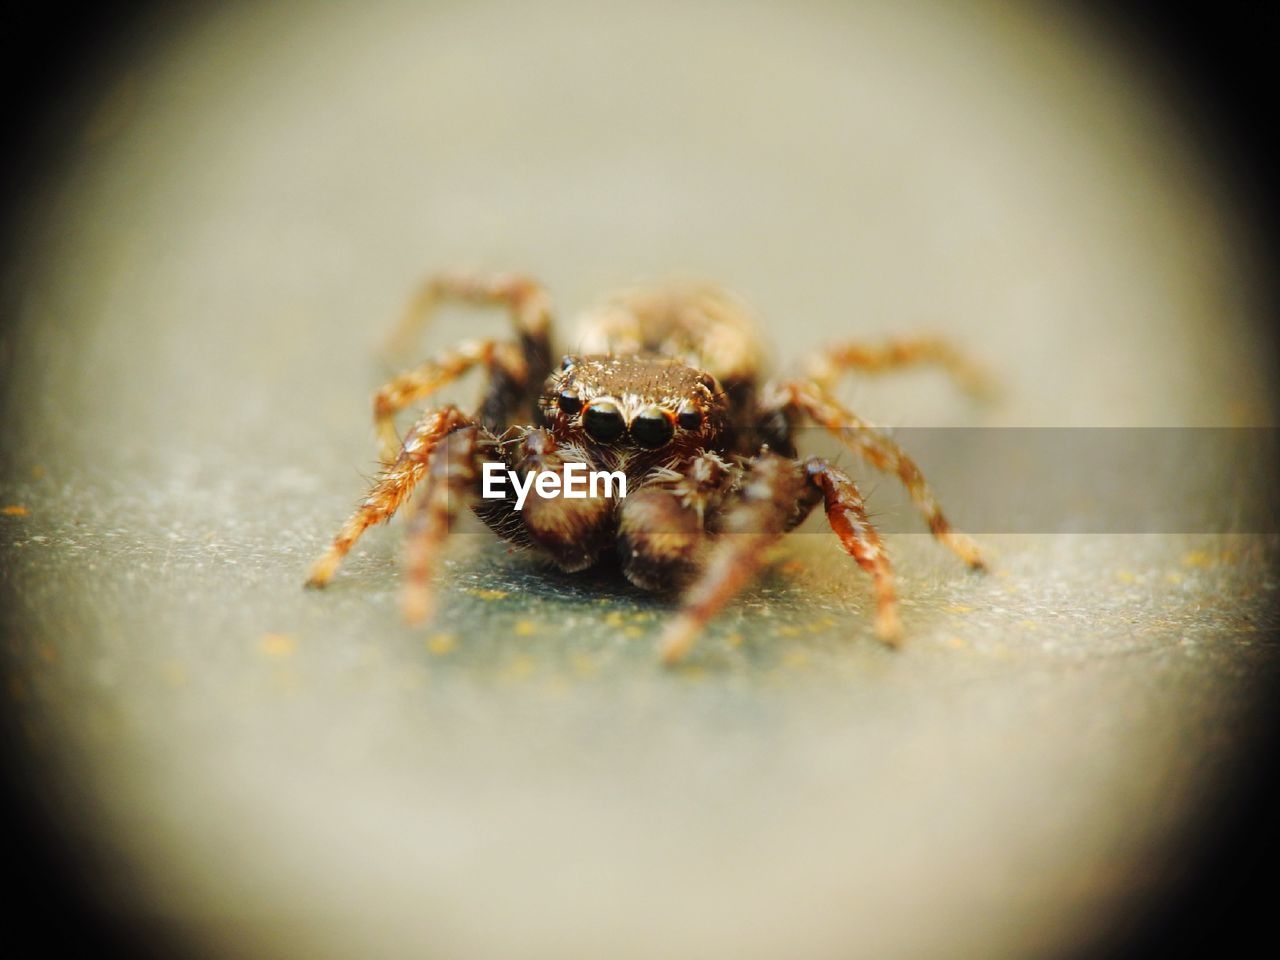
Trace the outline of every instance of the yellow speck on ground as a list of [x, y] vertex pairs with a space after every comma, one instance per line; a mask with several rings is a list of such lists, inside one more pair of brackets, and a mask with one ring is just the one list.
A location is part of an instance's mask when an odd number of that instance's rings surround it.
[[536, 633], [538, 629], [534, 621], [523, 619], [516, 622], [513, 629], [514, 635], [523, 637], [530, 636]]
[[950, 648], [956, 650], [961, 650], [966, 649], [969, 645], [965, 639], [959, 636], [951, 635], [944, 640], [945, 645]]
[[162, 664], [161, 671], [165, 683], [172, 687], [181, 687], [186, 685], [189, 679], [189, 675], [186, 667], [181, 661], [171, 660]]
[[31, 468], [30, 474], [33, 479], [41, 479], [45, 476], [46, 470], [42, 465], [36, 465]]
[[19, 505], [7, 505], [0, 509], [0, 513], [7, 516], [22, 517], [28, 515], [29, 511], [25, 506]]
[[1176, 585], [1183, 582], [1184, 578], [1181, 574], [1175, 571], [1168, 571], [1165, 575], [1165, 579], [1168, 583]]
[[622, 613], [616, 610], [608, 613], [604, 618], [604, 623], [609, 626], [614, 627], [618, 627], [622, 626], [624, 622], [624, 618]]
[[298, 643], [297, 638], [292, 635], [268, 632], [263, 635], [259, 642], [259, 652], [265, 656], [273, 658], [284, 658], [290, 656], [296, 651]]
[[960, 614], [964, 614], [973, 612], [973, 608], [970, 606], [962, 604], [950, 604], [943, 608], [946, 612]]
[[725, 637], [725, 641], [728, 646], [732, 648], [736, 648], [742, 644], [744, 639], [741, 633], [734, 632]]
[[598, 664], [589, 655], [582, 653], [575, 653], [570, 658], [570, 667], [574, 675], [583, 678], [594, 676], [599, 670]]
[[1129, 584], [1135, 583], [1137, 578], [1131, 571], [1125, 570], [1117, 570], [1114, 575], [1117, 580], [1122, 583]]
[[457, 645], [457, 639], [455, 635], [450, 633], [436, 633], [428, 637], [425, 642], [426, 649], [433, 655], [445, 655], [453, 651]]
[[800, 633], [799, 628], [791, 625], [783, 625], [776, 628], [776, 633], [781, 636], [788, 637], [797, 637]]
[[1018, 621], [1018, 626], [1026, 630], [1034, 631], [1034, 630], [1038, 629], [1038, 625], [1034, 620], [1025, 619]]
[[644, 629], [635, 625], [630, 625], [623, 629], [623, 635], [629, 638], [637, 638], [644, 635]]
[[1213, 563], [1213, 558], [1206, 551], [1192, 550], [1183, 555], [1181, 561], [1184, 566], [1195, 567], [1208, 567]]
[[480, 588], [470, 588], [465, 591], [471, 595], [483, 600], [490, 601], [502, 599], [508, 596], [508, 591], [498, 589]]

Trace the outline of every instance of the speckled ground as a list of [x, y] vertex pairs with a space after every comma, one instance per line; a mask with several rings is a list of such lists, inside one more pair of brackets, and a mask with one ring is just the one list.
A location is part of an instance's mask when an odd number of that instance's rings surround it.
[[[458, 533], [440, 582], [440, 615], [425, 631], [397, 618], [396, 527], [371, 533], [327, 592], [303, 592], [305, 569], [362, 489], [373, 464], [367, 397], [382, 375], [374, 347], [414, 280], [429, 266], [471, 262], [526, 269], [547, 280], [565, 318], [611, 284], [686, 272], [720, 279], [755, 303], [779, 365], [832, 337], [940, 327], [981, 355], [1007, 387], [999, 404], [976, 408], [927, 373], [851, 386], [845, 398], [878, 422], [909, 426], [1265, 426], [1273, 423], [1238, 225], [1216, 204], [1212, 172], [1171, 133], [1126, 66], [1035, 20], [933, 9], [734, 6], [604, 13], [566, 2], [532, 15], [498, 4], [205, 14], [111, 76], [69, 163], [31, 195], [24, 253], [6, 272], [6, 453], [0, 497], [0, 582], [9, 708], [28, 747], [53, 773], [42, 787], [65, 829], [110, 865], [104, 889], [115, 909], [170, 923], [218, 953], [305, 956], [848, 956], [1040, 956], [1119, 930], [1181, 871], [1258, 732], [1260, 684], [1274, 676], [1278, 539], [1255, 533], [978, 534], [995, 559], [990, 576], [971, 575], [922, 533], [892, 533], [908, 642], [896, 653], [873, 640], [867, 585], [815, 519], [783, 547], [777, 568], [718, 620], [685, 668], [658, 669], [651, 644], [672, 608], [606, 575], [565, 576], [478, 533]], [[432, 342], [444, 343], [476, 323], [462, 312], [443, 315]]]

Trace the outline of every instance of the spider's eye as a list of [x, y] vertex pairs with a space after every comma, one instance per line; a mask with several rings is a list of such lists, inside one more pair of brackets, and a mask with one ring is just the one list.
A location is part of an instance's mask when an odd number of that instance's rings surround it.
[[626, 424], [620, 409], [614, 401], [607, 399], [600, 399], [592, 402], [587, 408], [583, 418], [584, 427], [589, 435], [598, 442], [610, 442], [622, 436], [626, 430]]
[[557, 401], [559, 409], [564, 413], [571, 416], [576, 414], [582, 409], [582, 403], [577, 391], [571, 388], [560, 393]]
[[702, 425], [702, 412], [690, 401], [686, 400], [681, 405], [677, 413], [678, 424], [681, 428], [688, 431], [697, 431]]
[[639, 445], [648, 449], [656, 449], [666, 444], [674, 435], [674, 427], [671, 420], [663, 409], [654, 404], [639, 412], [632, 422], [630, 428], [631, 438]]

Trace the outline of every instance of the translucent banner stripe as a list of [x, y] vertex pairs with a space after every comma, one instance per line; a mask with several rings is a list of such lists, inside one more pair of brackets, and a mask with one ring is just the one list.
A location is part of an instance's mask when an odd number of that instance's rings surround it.
[[[954, 527], [970, 533], [1280, 533], [1280, 430], [1269, 428], [902, 428], [884, 431], [916, 463]], [[897, 476], [879, 471], [823, 428], [804, 428], [793, 437], [801, 460], [816, 455], [830, 460], [855, 479], [875, 525], [883, 532], [922, 532], [928, 529]], [[680, 529], [651, 528], [651, 533], [677, 533]], [[822, 532], [824, 525], [810, 524], [806, 532]], [[640, 489], [632, 479], [630, 495]]]

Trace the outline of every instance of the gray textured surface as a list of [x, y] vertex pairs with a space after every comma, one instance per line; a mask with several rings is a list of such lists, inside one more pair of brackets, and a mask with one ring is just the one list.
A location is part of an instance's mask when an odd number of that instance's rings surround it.
[[[33, 750], [54, 766], [67, 831], [106, 853], [117, 908], [170, 920], [231, 955], [269, 948], [288, 955], [761, 956], [1027, 956], [1085, 941], [1121, 921], [1175, 873], [1256, 724], [1255, 681], [1274, 670], [1275, 540], [1252, 536], [987, 536], [996, 572], [973, 577], [921, 534], [894, 534], [908, 644], [893, 654], [873, 641], [866, 584], [828, 537], [793, 536], [779, 568], [717, 622], [687, 670], [658, 670], [650, 643], [670, 608], [609, 579], [556, 575], [478, 535], [460, 535], [444, 570], [439, 621], [420, 632], [398, 622], [395, 530], [373, 532], [327, 593], [301, 591], [306, 566], [361, 490], [374, 461], [367, 414], [378, 338], [423, 269], [462, 261], [529, 270], [549, 283], [564, 318], [615, 283], [672, 273], [708, 275], [742, 292], [760, 311], [780, 365], [831, 337], [940, 327], [982, 355], [1008, 386], [998, 407], [975, 409], [927, 374], [853, 386], [846, 398], [879, 422], [931, 426], [1269, 425], [1240, 237], [1215, 202], [1212, 177], [1177, 140], [1124, 66], [1059, 24], [924, 9], [732, 6], [610, 11], [565, 3], [526, 13], [497, 4], [207, 14], [118, 68], [70, 166], [33, 198], [24, 257], [6, 277], [18, 318], [5, 339], [7, 462], [0, 532], [10, 706]], [[435, 344], [475, 324], [461, 313], [441, 317]]]

